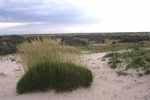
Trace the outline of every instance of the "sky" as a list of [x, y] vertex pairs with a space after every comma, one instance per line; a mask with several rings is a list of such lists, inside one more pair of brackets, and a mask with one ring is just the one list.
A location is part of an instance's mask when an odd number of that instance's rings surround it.
[[150, 8], [149, 4], [150, 4], [149, 0], [0, 0], [0, 34], [21, 34], [26, 33], [24, 34], [33, 33], [63, 33], [68, 32], [66, 33], [73, 32], [133, 32], [150, 31], [150, 14], [149, 10]]

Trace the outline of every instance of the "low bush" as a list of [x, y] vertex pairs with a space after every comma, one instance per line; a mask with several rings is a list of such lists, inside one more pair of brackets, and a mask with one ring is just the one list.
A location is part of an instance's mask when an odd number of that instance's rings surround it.
[[75, 89], [79, 87], [86, 87], [90, 86], [90, 85], [92, 81], [92, 73], [87, 68], [73, 64], [74, 63], [50, 63], [44, 62], [46, 63], [38, 63], [34, 66], [28, 70], [18, 83], [17, 86], [17, 92], [20, 94], [28, 92], [45, 90], [49, 89], [53, 89], [57, 91], [66, 91]]
[[9, 43], [0, 43], [0, 55], [5, 55], [9, 54], [16, 53], [17, 50], [16, 45], [17, 44]]

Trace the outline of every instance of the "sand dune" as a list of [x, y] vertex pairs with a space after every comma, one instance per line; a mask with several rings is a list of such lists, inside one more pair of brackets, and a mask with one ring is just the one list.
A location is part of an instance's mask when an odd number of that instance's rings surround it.
[[42, 92], [26, 94], [20, 95], [16, 94], [16, 83], [23, 73], [23, 71], [21, 63], [18, 56], [14, 55], [3, 57], [0, 58], [0, 100], [150, 100], [150, 75], [145, 76], [141, 77], [135, 75], [131, 76], [131, 75], [122, 76], [118, 76], [114, 70], [109, 68], [109, 67], [106, 62], [108, 61], [103, 61], [102, 58], [105, 54], [106, 53], [96, 53], [94, 54], [89, 54], [83, 55], [83, 61], [87, 66], [93, 73], [94, 77], [94, 81], [91, 87], [87, 89], [83, 89], [83, 88], [75, 90], [71, 92], [61, 93], [55, 93], [54, 91]]

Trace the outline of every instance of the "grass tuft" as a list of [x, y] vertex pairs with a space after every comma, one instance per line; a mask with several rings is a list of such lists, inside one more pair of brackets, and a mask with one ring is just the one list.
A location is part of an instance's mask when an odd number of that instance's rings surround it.
[[38, 41], [34, 41], [31, 43], [24, 43], [21, 47], [20, 45], [19, 49], [22, 53], [22, 58], [25, 62], [25, 66], [29, 66], [24, 68], [25, 69], [25, 73], [22, 78], [18, 81], [17, 86], [17, 93], [21, 94], [24, 93], [36, 91], [43, 91], [51, 89], [58, 91], [67, 91], [75, 89], [79, 87], [86, 87], [90, 86], [93, 80], [93, 77], [91, 71], [89, 70], [81, 64], [79, 63], [80, 57], [79, 58], [80, 53], [79, 51], [72, 47], [61, 45], [58, 43], [54, 41], [50, 40], [45, 40], [42, 42]]

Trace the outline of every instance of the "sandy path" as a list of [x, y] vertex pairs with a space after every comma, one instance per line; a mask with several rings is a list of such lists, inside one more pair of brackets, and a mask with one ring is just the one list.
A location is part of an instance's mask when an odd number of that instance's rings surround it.
[[9, 55], [11, 56], [1, 57], [0, 58], [0, 97], [3, 97], [12, 96], [16, 95], [16, 91], [15, 89], [17, 80], [18, 80], [23, 72], [22, 73], [23, 69], [22, 71], [22, 65], [15, 60], [19, 59], [15, 56]]
[[115, 70], [110, 69], [107, 64], [106, 61], [102, 61], [102, 57], [106, 54], [104, 53], [94, 53], [96, 54], [92, 54], [84, 55], [84, 57], [83, 62], [87, 64], [88, 68], [93, 72], [94, 77], [94, 81], [91, 87], [87, 89], [78, 89], [72, 92], [64, 93], [59, 93], [59, 94], [52, 91], [47, 92], [43, 93], [33, 93], [21, 95], [17, 95], [15, 92], [15, 88], [16, 82], [22, 72], [21, 68], [21, 64], [20, 64], [15, 61], [10, 61], [10, 59], [8, 59], [4, 58], [0, 60], [0, 100], [150, 100], [150, 75], [144, 76], [142, 77], [126, 75], [128, 76], [119, 76], [113, 71]]

